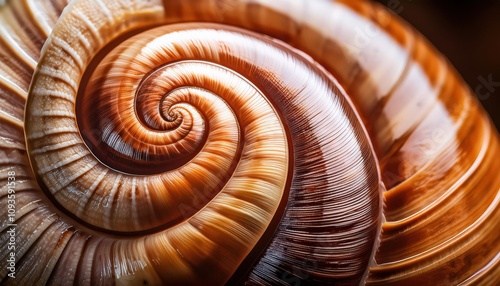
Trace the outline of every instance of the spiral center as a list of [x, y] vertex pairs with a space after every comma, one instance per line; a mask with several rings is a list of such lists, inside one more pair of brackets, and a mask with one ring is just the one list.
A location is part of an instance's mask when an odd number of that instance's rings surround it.
[[139, 70], [143, 62], [139, 60], [126, 62], [116, 60], [129, 56], [118, 47], [106, 56], [92, 72], [85, 89], [77, 97], [75, 109], [77, 120], [82, 138], [89, 149], [99, 161], [110, 168], [126, 174], [143, 175], [160, 174], [183, 166], [201, 151], [207, 139], [207, 121], [203, 113], [198, 110], [195, 94], [191, 93], [180, 97], [178, 92], [171, 89], [179, 88], [172, 85], [164, 71], [169, 66], [161, 66], [144, 75], [131, 73], [131, 69]]
[[[269, 220], [277, 210], [286, 185], [290, 183], [288, 138], [280, 115], [275, 107], [276, 99], [284, 97], [273, 86], [281, 83], [256, 85], [245, 71], [252, 69], [244, 51], [241, 58], [228, 38], [235, 37], [251, 43], [257, 38], [216, 27], [200, 29], [193, 25], [179, 26], [172, 25], [149, 30], [127, 39], [112, 48], [104, 47], [102, 51], [110, 52], [102, 56], [94, 56], [98, 63], [88, 60], [93, 70], [87, 69], [84, 75], [78, 75], [81, 84], [77, 94], [72, 88], [71, 100], [52, 99], [51, 104], [59, 103], [57, 114], [72, 116], [56, 120], [61, 127], [57, 137], [46, 131], [55, 112], [41, 113], [43, 120], [27, 132], [31, 151], [34, 155], [37, 171], [55, 201], [72, 216], [96, 228], [116, 233], [141, 234], [168, 228], [177, 229], [196, 222], [201, 213], [215, 213], [214, 218], [221, 214], [217, 209], [229, 205], [226, 201], [257, 206], [255, 210], [264, 218], [257, 223], [260, 234], [265, 231]], [[37, 101], [42, 95], [35, 94], [27, 109], [49, 110], [47, 102]], [[281, 56], [281, 51], [265, 42], [256, 42]], [[255, 244], [260, 235], [256, 235], [250, 243]], [[212, 39], [227, 38], [218, 44]], [[52, 180], [56, 175], [63, 180]], [[44, 152], [48, 149], [53, 150], [50, 154]], [[209, 38], [214, 42], [207, 45]], [[42, 108], [35, 104], [45, 104]], [[65, 143], [59, 143], [62, 137]]]

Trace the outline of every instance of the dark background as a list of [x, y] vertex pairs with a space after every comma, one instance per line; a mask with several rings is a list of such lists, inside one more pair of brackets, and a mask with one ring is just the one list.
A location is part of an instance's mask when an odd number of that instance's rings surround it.
[[[392, 9], [397, 14], [408, 22], [429, 39], [432, 44], [446, 56], [455, 67], [474, 92], [478, 89], [478, 97], [494, 122], [498, 130], [500, 130], [500, 0], [490, 0], [480, 1], [476, 0], [458, 1], [412, 0], [376, 0], [381, 4]], [[489, 77], [497, 86], [491, 86], [489, 91], [487, 87], [479, 87], [482, 83], [481, 78], [488, 83]]]

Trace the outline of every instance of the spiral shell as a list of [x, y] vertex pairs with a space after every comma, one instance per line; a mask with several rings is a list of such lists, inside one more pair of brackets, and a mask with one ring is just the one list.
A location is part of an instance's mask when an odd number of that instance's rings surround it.
[[500, 281], [499, 206], [499, 137], [490, 120], [451, 65], [415, 31], [381, 7], [365, 1], [140, 0], [51, 0], [11, 1], [0, 7], [0, 149], [2, 160], [0, 204], [7, 212], [2, 214], [0, 280], [5, 285], [57, 284], [68, 285], [179, 285], [279, 285], [302, 284], [351, 285], [432, 285], [465, 284], [494, 285]]

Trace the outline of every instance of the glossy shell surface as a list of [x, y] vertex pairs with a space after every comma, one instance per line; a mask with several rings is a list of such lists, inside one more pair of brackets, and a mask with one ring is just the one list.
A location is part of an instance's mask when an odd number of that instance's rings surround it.
[[[500, 217], [499, 134], [454, 68], [417, 32], [381, 6], [365, 1], [138, 0], [87, 0], [61, 1], [24, 0], [7, 2], [0, 7], [0, 208], [2, 212], [0, 233], [0, 281], [7, 285], [47, 284], [52, 285], [235, 285], [444, 285], [457, 284], [494, 285], [500, 282]], [[14, 252], [14, 268], [8, 260]]]

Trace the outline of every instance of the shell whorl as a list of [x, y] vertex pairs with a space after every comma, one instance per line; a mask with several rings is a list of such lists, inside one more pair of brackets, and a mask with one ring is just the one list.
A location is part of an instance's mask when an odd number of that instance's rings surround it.
[[[422, 37], [378, 6], [362, 1], [228, 1], [204, 0], [124, 1], [75, 0], [66, 7], [65, 1], [13, 1], [2, 7], [1, 56], [10, 55], [11, 63], [0, 66], [0, 95], [6, 104], [0, 111], [0, 147], [5, 156], [3, 182], [11, 169], [16, 175], [17, 279], [9, 278], [7, 267], [0, 270], [2, 283], [17, 285], [31, 283], [99, 285], [126, 284], [211, 284], [288, 285], [293, 283], [355, 285], [450, 283], [494, 284], [499, 278], [500, 249], [498, 227], [500, 178], [496, 177], [499, 136], [456, 72]], [[9, 221], [2, 220], [2, 261], [6, 261]], [[9, 189], [2, 188], [0, 202], [7, 210]], [[39, 15], [28, 21], [19, 15]]]

